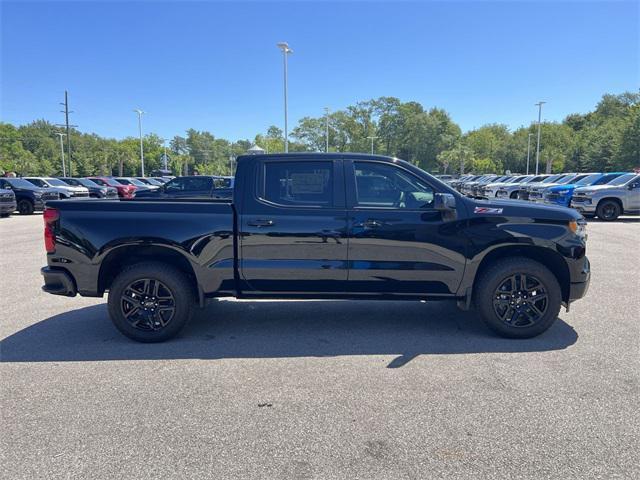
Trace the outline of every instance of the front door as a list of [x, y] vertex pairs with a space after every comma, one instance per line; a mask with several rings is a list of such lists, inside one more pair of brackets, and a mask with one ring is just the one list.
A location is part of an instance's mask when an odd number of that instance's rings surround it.
[[441, 212], [433, 208], [434, 195], [437, 190], [430, 184], [427, 176], [421, 176], [403, 163], [396, 163], [366, 160], [344, 162], [347, 182], [348, 201], [349, 233], [349, 287], [352, 292], [423, 296], [427, 295], [446, 296], [456, 292], [464, 271], [466, 238], [461, 234], [461, 224], [454, 220], [444, 220]]
[[[245, 197], [240, 218], [240, 271], [247, 288], [244, 293], [333, 294], [344, 292], [347, 276], [347, 228], [342, 161], [336, 159], [328, 161], [312, 158], [289, 157], [281, 159], [272, 157], [256, 163], [255, 170], [248, 178], [256, 178], [256, 186], [245, 185]], [[256, 195], [248, 195], [255, 190]]]

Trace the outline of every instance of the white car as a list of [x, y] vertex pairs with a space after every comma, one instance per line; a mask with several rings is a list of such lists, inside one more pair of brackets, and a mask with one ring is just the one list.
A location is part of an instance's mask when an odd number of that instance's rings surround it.
[[36, 186], [50, 190], [59, 193], [60, 199], [79, 198], [89, 198], [89, 191], [86, 187], [80, 186], [72, 186], [57, 178], [45, 177], [25, 177], [24, 179]]

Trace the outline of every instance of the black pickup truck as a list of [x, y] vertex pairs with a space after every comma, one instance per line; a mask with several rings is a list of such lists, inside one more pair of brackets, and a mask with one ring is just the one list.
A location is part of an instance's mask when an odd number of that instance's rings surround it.
[[585, 223], [580, 214], [568, 208], [533, 205], [525, 202], [472, 200], [464, 197], [429, 174], [404, 161], [381, 156], [353, 154], [274, 154], [239, 157], [233, 200], [141, 199], [122, 201], [49, 202], [44, 217], [48, 267], [42, 268], [45, 292], [69, 296], [101, 296], [108, 290], [108, 309], [115, 326], [128, 337], [143, 342], [163, 341], [177, 334], [187, 322], [195, 307], [214, 297], [263, 298], [311, 298], [385, 300], [455, 300], [463, 310], [474, 306], [487, 325], [502, 336], [524, 338], [541, 334], [556, 320], [560, 307], [584, 296], [590, 280], [590, 266], [585, 254]]

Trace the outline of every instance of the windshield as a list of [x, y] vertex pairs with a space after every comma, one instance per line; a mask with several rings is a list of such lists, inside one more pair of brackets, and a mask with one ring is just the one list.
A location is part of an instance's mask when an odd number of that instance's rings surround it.
[[556, 180], [556, 183], [561, 184], [566, 184], [570, 183], [575, 179], [577, 178], [577, 175], [573, 174], [570, 174], [565, 176], [560, 178], [561, 179]]
[[563, 177], [565, 175], [554, 175], [549, 177], [548, 177], [541, 182], [542, 183], [550, 183], [554, 182], [559, 179]]
[[44, 180], [49, 184], [53, 186], [61, 186], [65, 187], [69, 185], [67, 184], [61, 180], [54, 178], [45, 178]]
[[13, 186], [15, 187], [22, 188], [27, 188], [31, 189], [35, 188], [35, 185], [26, 180], [25, 180], [21, 178], [5, 178], [5, 180]]
[[575, 185], [579, 186], [590, 185], [603, 175], [598, 173], [594, 174], [589, 175], [575, 183]]
[[613, 180], [613, 179], [618, 177], [622, 175], [622, 173], [613, 173], [611, 174], [607, 174], [603, 175], [600, 179], [592, 183], [593, 186], [601, 185], [606, 184]]
[[567, 182], [563, 182], [563, 183], [568, 184], [577, 184], [579, 181], [584, 179], [590, 176], [591, 175], [585, 174], [579, 174], [581, 175], [577, 175]]
[[129, 178], [131, 179], [127, 179], [127, 181], [134, 185], [138, 186], [142, 186], [144, 187], [147, 185], [141, 181], [134, 178]]
[[623, 185], [625, 184], [636, 177], [636, 174], [632, 173], [627, 173], [616, 178], [608, 183], [606, 184], [609, 185]]
[[91, 180], [87, 179], [79, 178], [80, 179], [75, 179], [77, 182], [86, 187], [98, 187], [99, 185]]

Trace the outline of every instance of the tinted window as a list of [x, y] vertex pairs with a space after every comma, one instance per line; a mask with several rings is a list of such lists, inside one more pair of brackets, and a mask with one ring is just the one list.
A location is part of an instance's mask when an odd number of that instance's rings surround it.
[[313, 162], [305, 161], [303, 162], [266, 162], [264, 169], [264, 199], [274, 203], [285, 205], [314, 206], [330, 206], [333, 202], [333, 162]]
[[621, 173], [614, 173], [610, 174], [606, 174], [601, 178], [593, 183], [592, 185], [601, 185], [606, 184], [612, 180], [622, 175]]
[[608, 183], [606, 184], [609, 185], [623, 185], [631, 180], [636, 176], [632, 173], [627, 173], [616, 178]]
[[165, 185], [165, 191], [181, 191], [185, 192], [206, 191], [211, 190], [212, 186], [212, 179], [209, 177], [184, 177], [178, 178], [172, 180]]
[[213, 180], [214, 188], [217, 189], [222, 189], [231, 188], [231, 179], [227, 178], [216, 178]]
[[410, 208], [414, 209], [428, 207], [432, 205], [434, 193], [432, 188], [414, 175], [396, 166], [370, 162], [355, 162], [355, 170], [357, 203], [361, 206], [376, 207]]

